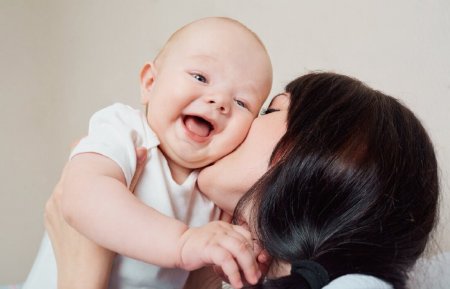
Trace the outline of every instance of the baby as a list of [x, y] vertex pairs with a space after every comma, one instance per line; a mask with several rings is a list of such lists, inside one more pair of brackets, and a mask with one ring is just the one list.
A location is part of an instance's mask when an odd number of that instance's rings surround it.
[[[145, 116], [138, 111], [121, 104], [115, 104], [96, 113], [90, 120], [89, 135], [80, 142], [72, 153], [63, 181], [62, 211], [67, 221], [80, 232], [100, 245], [124, 256], [118, 256], [114, 262], [109, 288], [131, 289], [136, 288], [182, 288], [189, 270], [212, 264], [220, 265], [234, 287], [242, 286], [239, 268], [243, 269], [245, 278], [254, 284], [260, 276], [251, 246], [242, 246], [251, 242], [251, 235], [240, 227], [218, 221], [219, 209], [196, 188], [197, 170], [214, 162], [232, 151], [243, 141], [271, 88], [272, 72], [270, 60], [264, 46], [254, 33], [237, 21], [226, 18], [205, 18], [187, 25], [173, 34], [154, 61], [144, 65], [141, 74], [141, 99], [146, 108]], [[54, 257], [48, 239], [44, 238], [38, 257], [23, 289], [56, 288], [56, 273]], [[129, 190], [136, 166], [135, 147], [146, 147], [148, 151], [147, 163], [135, 190], [136, 198]]]

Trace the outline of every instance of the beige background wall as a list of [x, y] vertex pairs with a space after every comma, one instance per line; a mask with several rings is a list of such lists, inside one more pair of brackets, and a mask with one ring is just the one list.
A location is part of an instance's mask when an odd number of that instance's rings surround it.
[[434, 141], [441, 166], [443, 201], [441, 210], [443, 219], [436, 238], [443, 250], [450, 250], [449, 224], [450, 118], [450, 1], [387, 0], [369, 1], [286, 1], [256, 0], [124, 1], [0, 0], [0, 176], [1, 180], [0, 201], [0, 284], [24, 280], [33, 260], [43, 232], [42, 217], [44, 204], [52, 189], [67, 158], [70, 143], [86, 133], [88, 117], [96, 110], [115, 101], [138, 105], [138, 73], [142, 64], [153, 57], [170, 33], [189, 21], [206, 16], [228, 16], [241, 20], [262, 37], [272, 57], [275, 75], [273, 92], [277, 92], [293, 77], [310, 70], [331, 70], [352, 75], [387, 93], [398, 97], [411, 107], [423, 121]]

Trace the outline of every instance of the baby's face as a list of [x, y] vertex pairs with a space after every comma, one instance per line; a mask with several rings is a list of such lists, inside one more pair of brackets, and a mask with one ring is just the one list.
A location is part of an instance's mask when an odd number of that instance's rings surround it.
[[190, 28], [170, 44], [156, 64], [150, 64], [143, 70], [141, 87], [144, 103], [148, 104], [148, 122], [161, 141], [161, 148], [169, 161], [179, 166], [190, 169], [203, 167], [215, 161], [234, 150], [245, 138], [253, 120], [257, 115], [270, 90], [272, 73], [269, 59], [265, 51], [256, 39], [250, 33], [235, 25], [219, 23], [207, 23]]

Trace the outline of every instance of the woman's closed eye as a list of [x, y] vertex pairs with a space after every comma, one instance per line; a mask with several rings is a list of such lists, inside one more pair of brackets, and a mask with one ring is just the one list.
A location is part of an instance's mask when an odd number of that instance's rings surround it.
[[269, 113], [280, 111], [279, 109], [270, 108], [270, 107], [265, 109], [261, 112], [261, 115], [271, 114]]

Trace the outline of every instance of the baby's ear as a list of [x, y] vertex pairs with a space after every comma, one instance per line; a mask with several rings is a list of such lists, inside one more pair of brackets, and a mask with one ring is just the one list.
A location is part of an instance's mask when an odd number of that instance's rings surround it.
[[145, 64], [141, 70], [140, 77], [140, 83], [141, 99], [141, 103], [145, 105], [148, 104], [150, 98], [150, 94], [153, 86], [156, 74], [156, 72], [155, 67], [153, 62], [149, 62]]

